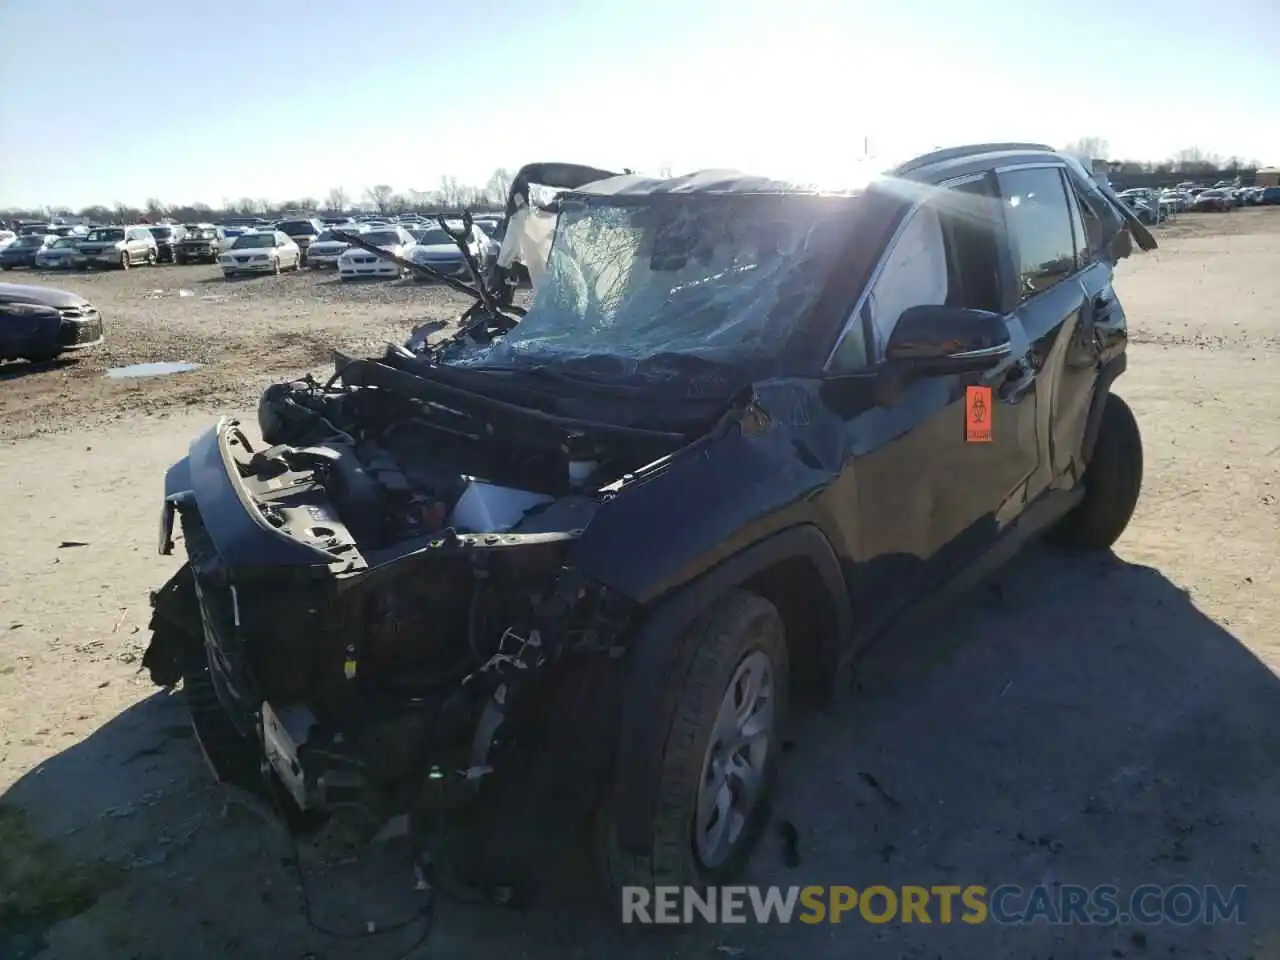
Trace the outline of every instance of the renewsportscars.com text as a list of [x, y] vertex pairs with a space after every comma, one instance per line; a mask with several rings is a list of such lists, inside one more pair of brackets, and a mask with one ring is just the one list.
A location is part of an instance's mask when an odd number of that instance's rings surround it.
[[1051, 887], [1006, 885], [869, 886], [861, 889], [849, 886], [760, 887], [756, 886], [624, 888], [621, 895], [623, 923], [661, 924], [720, 923], [839, 923], [844, 922], [942, 924], [1064, 924], [1103, 925], [1124, 923], [1184, 925], [1245, 922], [1247, 887], [1140, 885], [1126, 892], [1113, 885], [1087, 886], [1064, 884]]

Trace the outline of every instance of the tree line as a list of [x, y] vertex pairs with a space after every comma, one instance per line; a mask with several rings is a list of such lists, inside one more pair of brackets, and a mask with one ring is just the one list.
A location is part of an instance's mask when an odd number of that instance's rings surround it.
[[1163, 160], [1119, 160], [1111, 158], [1109, 141], [1103, 137], [1089, 136], [1080, 138], [1065, 145], [1064, 151], [1095, 160], [1105, 160], [1117, 172], [1167, 174], [1180, 173], [1192, 176], [1209, 174], [1224, 171], [1256, 170], [1263, 165], [1258, 159], [1246, 160], [1239, 156], [1222, 156], [1195, 146], [1180, 149], [1172, 156]]
[[144, 217], [153, 222], [167, 217], [182, 222], [203, 222], [230, 216], [260, 216], [269, 218], [317, 212], [339, 214], [360, 210], [382, 214], [425, 213], [441, 209], [498, 209], [504, 207], [513, 174], [508, 168], [497, 168], [482, 187], [462, 183], [454, 176], [444, 175], [437, 190], [410, 189], [399, 191], [387, 184], [370, 185], [358, 196], [341, 187], [332, 187], [323, 198], [303, 196], [281, 201], [265, 198], [224, 198], [219, 207], [206, 203], [170, 204], [159, 198], [150, 198], [140, 207], [117, 201], [111, 206], [97, 204], [74, 210], [65, 206], [46, 206], [28, 209], [8, 208], [0, 210], [0, 221], [78, 216], [94, 222], [136, 222]]

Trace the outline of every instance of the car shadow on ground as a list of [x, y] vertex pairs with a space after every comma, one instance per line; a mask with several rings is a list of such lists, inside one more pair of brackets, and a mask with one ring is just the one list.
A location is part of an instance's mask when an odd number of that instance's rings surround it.
[[0, 381], [15, 380], [26, 376], [37, 375], [75, 366], [79, 362], [79, 358], [71, 357], [60, 357], [52, 360], [42, 361], [0, 361]]
[[[729, 925], [655, 929], [619, 925], [617, 904], [605, 901], [576, 838], [549, 831], [529, 810], [510, 810], [508, 824], [523, 828], [520, 856], [541, 870], [536, 900], [520, 911], [440, 897], [425, 955], [673, 957], [909, 957], [1054, 958], [1118, 956], [1280, 956], [1280, 904], [1272, 871], [1280, 842], [1280, 686], [1274, 673], [1157, 570], [1106, 556], [1081, 556], [1036, 545], [1020, 555], [969, 600], [881, 640], [863, 660], [837, 702], [794, 721], [771, 826], [750, 866], [746, 883], [786, 885], [1001, 885], [1116, 884], [1123, 892], [1144, 883], [1249, 886], [1244, 925], [1023, 925], [943, 923], [935, 905], [931, 924], [870, 924], [853, 912], [839, 924]], [[0, 800], [11, 820], [57, 844], [39, 858], [51, 876], [17, 889], [44, 891], [44, 902], [0, 901], [12, 932], [0, 954], [23, 956], [47, 941], [54, 957], [219, 956], [348, 956], [366, 949], [397, 957], [422, 934], [418, 923], [359, 945], [336, 941], [307, 926], [288, 839], [208, 782], [179, 698], [158, 693], [21, 778]], [[346, 932], [383, 929], [413, 914], [418, 901], [401, 848], [392, 841], [350, 863], [308, 868], [307, 900], [314, 922]]]

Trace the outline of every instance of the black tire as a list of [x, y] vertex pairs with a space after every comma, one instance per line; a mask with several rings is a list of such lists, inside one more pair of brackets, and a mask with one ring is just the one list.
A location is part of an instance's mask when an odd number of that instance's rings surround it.
[[[788, 657], [783, 623], [775, 607], [764, 598], [739, 589], [728, 594], [688, 629], [679, 642], [649, 721], [657, 726], [662, 753], [656, 804], [652, 814], [652, 848], [638, 856], [618, 845], [607, 798], [598, 815], [596, 845], [602, 871], [615, 892], [626, 886], [693, 885], [722, 884], [742, 870], [764, 828], [776, 775], [787, 705]], [[759, 789], [726, 858], [708, 866], [697, 851], [697, 800], [708, 771], [706, 765], [717, 714], [740, 667], [758, 653], [765, 655], [772, 669], [773, 719]], [[644, 762], [644, 758], [623, 757], [619, 763]]]
[[149, 249], [145, 259], [145, 264], [149, 266], [155, 266], [158, 261], [158, 256], [155, 250]]
[[120, 261], [120, 266], [122, 270], [128, 270], [131, 266], [131, 258], [129, 252], [126, 250], [121, 252]]
[[1140, 432], [1136, 419], [1127, 403], [1117, 395], [1108, 393], [1092, 457], [1083, 476], [1085, 489], [1084, 498], [1052, 531], [1051, 539], [1067, 547], [1101, 551], [1110, 549], [1127, 528], [1140, 496], [1143, 471], [1143, 452]]

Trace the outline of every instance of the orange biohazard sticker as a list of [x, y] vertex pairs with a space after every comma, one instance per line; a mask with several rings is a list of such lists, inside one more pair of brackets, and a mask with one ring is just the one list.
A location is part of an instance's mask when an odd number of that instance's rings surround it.
[[988, 386], [975, 385], [966, 387], [965, 412], [965, 442], [976, 443], [991, 442], [993, 438], [992, 431], [992, 388]]

